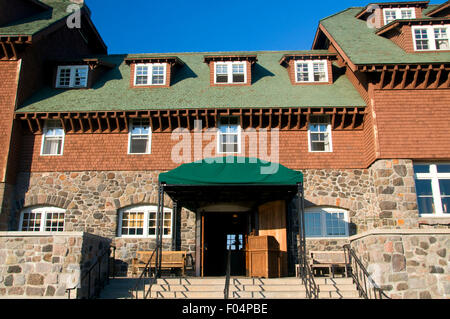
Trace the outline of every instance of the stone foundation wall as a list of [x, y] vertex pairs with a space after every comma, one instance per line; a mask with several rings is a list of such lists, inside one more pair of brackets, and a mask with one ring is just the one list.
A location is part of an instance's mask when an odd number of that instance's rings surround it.
[[[66, 209], [65, 222], [65, 231], [87, 232], [110, 239], [117, 248], [117, 270], [122, 273], [128, 272], [125, 268], [131, 265], [131, 259], [135, 257], [135, 251], [142, 249], [147, 250], [152, 250], [156, 239], [148, 238], [125, 238], [117, 237], [119, 210], [125, 207], [135, 205], [157, 205], [158, 191], [158, 176], [160, 172], [107, 172], [23, 173], [19, 174], [16, 193], [16, 202], [19, 207], [28, 207], [40, 205], [54, 206]], [[177, 221], [179, 228], [177, 248], [191, 253], [195, 257], [195, 214], [185, 209], [181, 209]], [[13, 213], [12, 219], [16, 230], [20, 217], [20, 209]], [[164, 201], [166, 207], [173, 208], [173, 203], [166, 194]], [[172, 244], [171, 239], [163, 241], [165, 249], [170, 249]]]
[[351, 246], [361, 260], [372, 277], [380, 288], [384, 289], [385, 293], [392, 298], [399, 299], [410, 299], [443, 298], [450, 299], [450, 230], [438, 229], [429, 230], [417, 229], [418, 230], [386, 231], [376, 230], [363, 235], [354, 236], [350, 240]]
[[[23, 232], [0, 232], [0, 298], [33, 298], [40, 297], [67, 298], [66, 289], [76, 287], [80, 288], [71, 292], [71, 298], [81, 297], [87, 293], [87, 280], [80, 281], [87, 271], [96, 261], [98, 256], [102, 254], [109, 246], [110, 241], [104, 238], [84, 233], [66, 233], [56, 234], [44, 233], [40, 234]], [[102, 272], [107, 270], [106, 266], [107, 258]], [[93, 279], [91, 285], [95, 284]]]

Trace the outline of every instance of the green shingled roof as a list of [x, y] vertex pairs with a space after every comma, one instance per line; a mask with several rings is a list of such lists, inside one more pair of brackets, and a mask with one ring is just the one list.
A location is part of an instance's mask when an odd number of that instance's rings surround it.
[[[154, 88], [130, 88], [130, 66], [125, 63], [124, 59], [132, 56], [122, 55], [111, 55], [98, 58], [104, 61], [118, 65], [103, 75], [91, 89], [73, 90], [62, 90], [49, 87], [43, 89], [35, 95], [16, 111], [21, 112], [113, 111], [130, 110], [168, 109], [187, 108], [296, 107], [346, 107], [365, 106], [364, 102], [356, 90], [338, 66], [333, 67], [335, 82], [330, 85], [292, 85], [289, 79], [287, 70], [278, 63], [284, 54], [297, 54], [308, 53], [312, 51], [285, 51], [269, 52], [244, 52], [246, 54], [257, 54], [258, 61], [253, 67], [252, 86], [210, 87], [209, 67], [204, 61], [204, 56], [217, 53], [194, 53], [146, 54], [140, 56], [176, 56], [186, 64], [174, 75], [171, 87], [167, 88], [158, 87]], [[243, 52], [227, 52], [223, 55], [242, 54]], [[326, 52], [318, 50], [313, 52]]]
[[407, 53], [393, 42], [386, 38], [375, 34], [376, 29], [372, 29], [367, 26], [366, 22], [355, 17], [363, 8], [359, 7], [357, 8], [350, 8], [339, 13], [326, 18], [320, 21], [333, 38], [349, 58], [355, 64], [385, 64], [428, 63], [450, 62], [450, 52], [445, 52]]
[[27, 35], [32, 36], [64, 18], [66, 18], [74, 12], [66, 12], [69, 5], [74, 4], [67, 0], [42, 0], [41, 2], [51, 7], [52, 9], [27, 18], [21, 20], [15, 21], [7, 25], [0, 27], [0, 35], [10, 36], [17, 35]]

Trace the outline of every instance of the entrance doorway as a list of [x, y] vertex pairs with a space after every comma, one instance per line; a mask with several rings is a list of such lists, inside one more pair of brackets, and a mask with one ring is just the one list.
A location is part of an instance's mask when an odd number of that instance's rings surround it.
[[222, 276], [226, 275], [226, 271], [228, 251], [230, 251], [230, 274], [234, 276], [246, 276], [246, 256], [245, 252], [247, 235], [248, 235], [249, 213], [233, 213], [229, 212], [225, 213], [221, 212], [219, 213], [209, 212], [204, 215], [204, 221], [203, 276]]

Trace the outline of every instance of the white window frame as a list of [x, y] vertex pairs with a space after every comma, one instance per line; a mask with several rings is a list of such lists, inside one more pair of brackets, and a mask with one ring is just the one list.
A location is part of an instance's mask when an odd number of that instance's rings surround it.
[[[43, 156], [62, 156], [64, 152], [65, 130], [64, 132], [64, 130], [61, 123], [57, 120], [46, 120], [44, 126], [44, 128], [42, 136], [41, 146], [40, 155]], [[44, 146], [47, 139], [49, 139], [50, 138], [61, 138], [61, 153], [59, 154], [44, 154]], [[61, 124], [62, 136], [56, 135], [54, 135], [48, 136], [48, 127], [49, 121], [57, 122]]]
[[[128, 238], [156, 238], [156, 231], [154, 235], [149, 235], [148, 228], [149, 230], [149, 213], [157, 213], [159, 207], [155, 205], [139, 205], [137, 206], [127, 207], [119, 210], [117, 237]], [[122, 229], [123, 213], [132, 213], [135, 212], [144, 212], [143, 231], [143, 235], [122, 235]], [[170, 213], [170, 235], [165, 235], [163, 234], [162, 238], [172, 238], [173, 230], [173, 210], [169, 208], [164, 207], [163, 212], [163, 219], [162, 224], [164, 229], [164, 213]], [[157, 225], [154, 226], [157, 227]]]
[[[295, 61], [295, 82], [298, 83], [328, 83], [329, 81], [328, 65], [328, 61], [326, 60], [298, 60], [300, 61]], [[324, 65], [325, 76], [325, 80], [321, 81], [314, 81], [314, 64], [316, 63], [320, 63]], [[298, 64], [308, 64], [308, 81], [299, 81], [298, 78]]]
[[[402, 8], [384, 8], [383, 11], [383, 17], [384, 25], [385, 25], [395, 20], [403, 19], [402, 17], [402, 13], [403, 11], [407, 11], [411, 12], [411, 17], [405, 19], [415, 19], [416, 17], [415, 10], [414, 8], [410, 8], [404, 7]], [[395, 14], [396, 18], [393, 20], [389, 22], [387, 22], [386, 12], [395, 12]]]
[[[224, 84], [246, 84], [247, 82], [247, 69], [246, 62], [236, 61], [229, 61], [227, 62], [214, 62], [214, 84], [219, 84], [217, 85]], [[233, 65], [243, 65], [244, 75], [244, 81], [242, 82], [233, 82]], [[217, 82], [217, 65], [227, 65], [227, 69], [228, 81], [226, 82]]]
[[[327, 124], [323, 123], [319, 123], [313, 122], [308, 123], [308, 151], [314, 153], [328, 153], [333, 152], [332, 138], [332, 134], [331, 123], [330, 124], [329, 120]], [[312, 145], [311, 134], [315, 134], [317, 132], [312, 132], [310, 128], [311, 126], [312, 125], [327, 125], [327, 130], [326, 134], [328, 135], [328, 141], [329, 149], [324, 151], [313, 151], [312, 149]]]
[[242, 131], [241, 127], [240, 118], [235, 116], [228, 116], [230, 117], [237, 118], [238, 122], [237, 127], [238, 150], [237, 152], [221, 152], [220, 149], [222, 132], [220, 130], [221, 122], [222, 118], [229, 118], [226, 116], [222, 116], [224, 117], [219, 117], [219, 120], [217, 132], [217, 154], [239, 154], [241, 153], [242, 145], [242, 140], [241, 142], [242, 135]]
[[[443, 210], [441, 198], [439, 180], [450, 179], [450, 173], [437, 173], [437, 165], [450, 165], [450, 163], [433, 163], [435, 164], [428, 163], [424, 163], [418, 162], [413, 165], [428, 165], [430, 168], [429, 173], [415, 173], [414, 176], [415, 180], [431, 180], [432, 196], [435, 209], [435, 213], [422, 213], [421, 214], [419, 210], [419, 216], [424, 217], [445, 217], [450, 218], [450, 213], [444, 213]], [[418, 196], [416, 193], [417, 199], [418, 204]]]
[[[70, 66], [58, 66], [57, 71], [56, 84], [56, 88], [86, 88], [88, 83], [89, 75], [89, 67], [86, 65], [74, 65]], [[60, 85], [60, 80], [61, 70], [63, 69], [69, 69], [70, 71], [70, 81], [69, 85]], [[85, 82], [81, 85], [75, 85], [76, 75], [76, 70], [79, 69], [84, 69], [86, 72], [86, 78]]]
[[[148, 140], [148, 144], [146, 152], [142, 153], [132, 153], [131, 150], [131, 143], [133, 135], [132, 130], [135, 121], [143, 120], [141, 119], [132, 119], [129, 121], [128, 146], [128, 154], [131, 155], [146, 155], [151, 154], [152, 142], [152, 129], [150, 121], [148, 118], [149, 122], [149, 131], [147, 135]], [[140, 136], [142, 135], [143, 136], [145, 134], [136, 134]]]
[[[347, 210], [338, 208], [328, 207], [311, 207], [305, 209], [305, 219], [307, 214], [320, 214], [320, 218], [321, 234], [320, 236], [306, 236], [307, 239], [325, 239], [342, 238], [349, 237], [349, 214]], [[337, 235], [332, 235], [328, 236], [327, 231], [326, 216], [329, 214], [335, 214], [338, 213], [343, 213], [344, 217], [343, 220], [346, 224], [345, 230], [345, 234], [336, 236]]]
[[[137, 86], [161, 86], [166, 85], [167, 77], [167, 63], [143, 63], [139, 64], [136, 64], [135, 66], [134, 81], [134, 85]], [[159, 83], [153, 84], [153, 67], [155, 66], [163, 66], [164, 69], [163, 74], [163, 83]], [[148, 74], [147, 83], [139, 84], [137, 82], [137, 71], [138, 67], [147, 67], [148, 69]]]
[[[25, 208], [25, 209], [21, 211], [19, 224], [18, 231], [24, 231], [32, 233], [33, 232], [64, 232], [65, 226], [65, 219], [63, 225], [63, 230], [61, 231], [57, 231], [45, 230], [46, 226], [47, 216], [47, 214], [52, 213], [65, 214], [67, 210], [56, 207], [50, 206], [42, 206], [40, 207], [33, 207]], [[40, 227], [39, 231], [34, 231], [24, 230], [23, 227], [24, 215], [30, 213], [41, 214]]]
[[[412, 33], [414, 48], [414, 50], [419, 52], [434, 51], [449, 51], [450, 49], [450, 24], [445, 24], [447, 25], [441, 25], [419, 26], [412, 26]], [[446, 33], [448, 38], [449, 48], [443, 49], [437, 49], [436, 44], [436, 40], [434, 30], [436, 28], [444, 28], [446, 29]], [[418, 49], [417, 46], [415, 34], [415, 30], [419, 30], [417, 29], [422, 29], [426, 30], [428, 41], [428, 49]]]

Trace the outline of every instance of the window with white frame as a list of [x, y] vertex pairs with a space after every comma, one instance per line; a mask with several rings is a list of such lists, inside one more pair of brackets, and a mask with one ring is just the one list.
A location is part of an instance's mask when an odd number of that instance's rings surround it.
[[415, 12], [414, 8], [393, 8], [391, 9], [385, 9], [383, 10], [384, 16], [384, 23], [385, 25], [397, 19], [414, 19], [415, 17]]
[[129, 141], [128, 154], [151, 154], [151, 130], [150, 123], [149, 119], [134, 119], [130, 121], [129, 128]]
[[246, 71], [246, 62], [215, 62], [215, 83], [218, 84], [246, 83], [247, 76]]
[[82, 88], [87, 87], [88, 73], [88, 65], [83, 65], [81, 66], [59, 66], [57, 70], [57, 74], [56, 85], [57, 88]]
[[241, 149], [241, 129], [238, 117], [234, 117], [221, 117], [219, 120], [218, 134], [217, 138], [218, 142], [218, 154], [231, 153], [240, 153]]
[[65, 210], [60, 208], [54, 207], [37, 207], [33, 208], [28, 208], [22, 211], [20, 217], [19, 231], [42, 232], [60, 232], [64, 231], [64, 218]]
[[414, 42], [414, 47], [416, 51], [423, 51], [430, 50], [428, 51], [441, 50], [450, 50], [449, 41], [450, 25], [441, 25], [439, 26], [413, 26], [412, 30]]
[[136, 64], [135, 69], [135, 86], [161, 85], [165, 85], [166, 81], [166, 63], [149, 63], [147, 64]]
[[42, 140], [41, 151], [41, 155], [62, 155], [63, 153], [64, 139], [65, 135], [64, 130], [60, 121], [58, 120], [48, 120], [45, 122]]
[[305, 227], [306, 237], [345, 237], [349, 236], [348, 217], [348, 212], [345, 210], [335, 208], [319, 207], [313, 207], [305, 210]]
[[450, 163], [446, 163], [426, 164], [419, 163], [414, 164], [415, 182], [418, 206], [419, 214], [427, 216], [450, 216]]
[[296, 62], [295, 73], [296, 82], [300, 83], [305, 82], [328, 82], [328, 78], [327, 61], [325, 60], [319, 60], [315, 61], [300, 61]]
[[[149, 237], [156, 237], [157, 219], [157, 206], [134, 206], [136, 207], [126, 208], [119, 212], [119, 218], [118, 237], [132, 237], [136, 236]], [[172, 235], [172, 210], [168, 208], [164, 208], [163, 213], [163, 218], [162, 222], [163, 228], [163, 238], [170, 238]]]
[[329, 116], [310, 116], [310, 122], [308, 126], [308, 132], [309, 152], [332, 152], [331, 131], [331, 125], [330, 121]]

